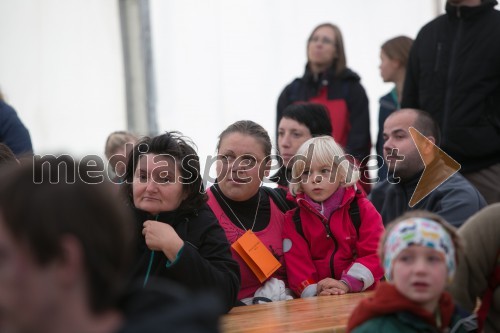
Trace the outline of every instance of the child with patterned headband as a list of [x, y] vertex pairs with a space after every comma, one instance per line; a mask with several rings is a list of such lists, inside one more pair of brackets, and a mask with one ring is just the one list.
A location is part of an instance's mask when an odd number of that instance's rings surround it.
[[380, 255], [388, 282], [381, 283], [373, 296], [362, 301], [354, 310], [349, 321], [347, 331], [355, 333], [372, 332], [470, 332], [477, 328], [475, 316], [470, 316], [462, 310], [455, 306], [450, 295], [444, 290], [455, 274], [457, 262], [457, 253], [460, 249], [459, 240], [454, 228], [437, 215], [422, 211], [414, 211], [404, 215], [389, 225], [380, 247]]

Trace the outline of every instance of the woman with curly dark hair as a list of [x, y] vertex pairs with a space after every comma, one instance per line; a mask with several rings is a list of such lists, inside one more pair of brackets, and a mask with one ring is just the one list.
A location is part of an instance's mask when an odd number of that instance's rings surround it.
[[135, 211], [140, 242], [139, 255], [133, 276], [142, 277], [145, 286], [151, 276], [166, 278], [177, 281], [192, 290], [212, 290], [219, 295], [227, 311], [234, 305], [239, 288], [240, 276], [238, 264], [232, 259], [228, 241], [216, 218], [206, 204], [207, 196], [203, 190], [198, 156], [188, 140], [175, 132], [169, 132], [155, 137], [145, 137], [136, 144], [128, 161], [123, 185], [128, 202]]

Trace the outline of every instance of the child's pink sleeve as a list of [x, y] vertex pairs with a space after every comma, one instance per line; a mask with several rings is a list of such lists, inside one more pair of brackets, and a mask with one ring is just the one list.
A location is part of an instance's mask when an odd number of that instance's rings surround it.
[[384, 230], [382, 219], [380, 215], [370, 201], [365, 198], [358, 198], [358, 205], [360, 210], [361, 224], [359, 230], [359, 237], [356, 243], [357, 258], [349, 268], [344, 271], [341, 278], [350, 288], [352, 292], [362, 291], [372, 286], [375, 282], [380, 280], [383, 276], [383, 271], [378, 254], [378, 248], [379, 242]]
[[294, 210], [286, 212], [283, 230], [283, 249], [289, 286], [296, 295], [302, 297], [309, 297], [317, 295], [317, 289], [318, 275], [312, 259], [307, 241], [297, 232], [293, 218]]

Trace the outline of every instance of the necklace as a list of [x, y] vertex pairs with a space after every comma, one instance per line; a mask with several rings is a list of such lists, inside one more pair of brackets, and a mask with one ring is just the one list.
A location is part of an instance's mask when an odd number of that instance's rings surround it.
[[[220, 193], [216, 187], [213, 187], [215, 190], [217, 192], [224, 203], [228, 208], [239, 223], [245, 231], [249, 231], [248, 230], [240, 220], [230, 206], [225, 200], [222, 193]], [[253, 222], [251, 229], [252, 232], [255, 225], [259, 207], [260, 203], [261, 195], [260, 190], [259, 188], [259, 193], [257, 206]]]

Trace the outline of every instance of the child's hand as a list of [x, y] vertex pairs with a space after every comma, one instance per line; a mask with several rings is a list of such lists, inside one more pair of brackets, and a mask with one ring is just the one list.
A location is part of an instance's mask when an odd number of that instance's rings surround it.
[[317, 293], [319, 296], [332, 295], [340, 295], [349, 292], [349, 287], [344, 283], [340, 281], [330, 278], [326, 278], [322, 280], [317, 284]]
[[149, 249], [156, 251], [163, 251], [164, 253], [170, 261], [174, 261], [176, 257], [178, 252], [182, 247], [184, 243], [182, 239], [178, 235], [172, 227], [168, 224], [152, 220], [148, 220], [143, 223], [143, 229], [142, 234], [144, 235], [146, 244]]

